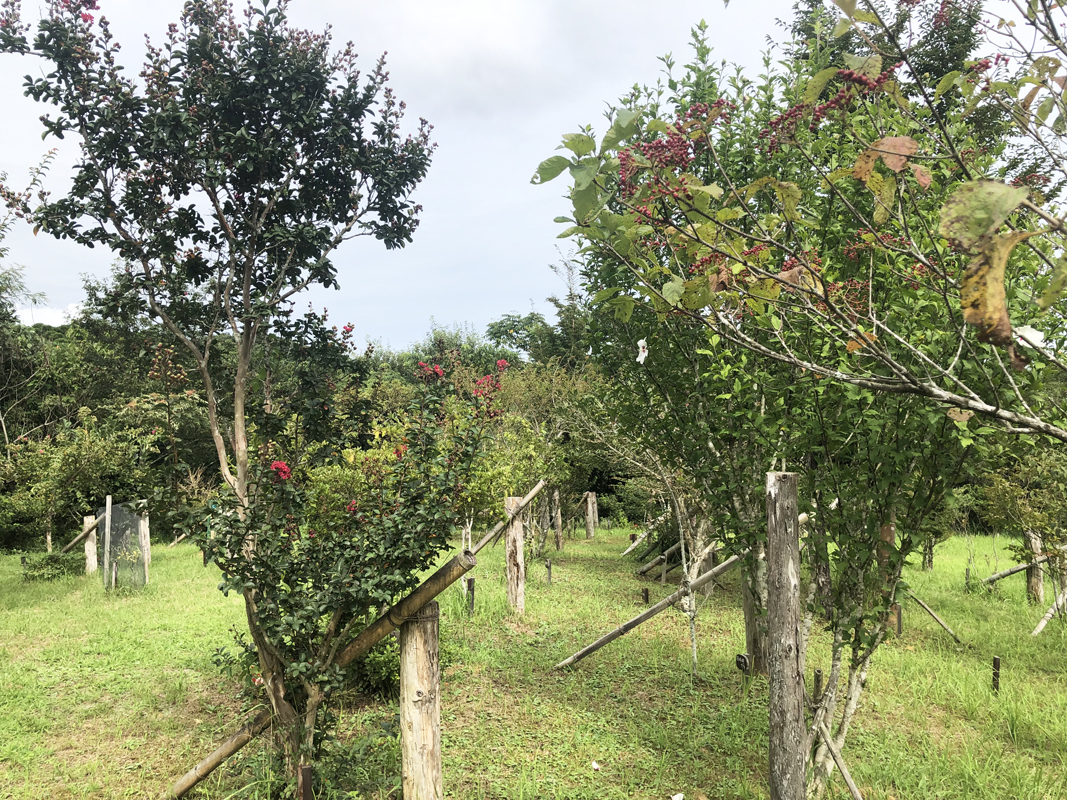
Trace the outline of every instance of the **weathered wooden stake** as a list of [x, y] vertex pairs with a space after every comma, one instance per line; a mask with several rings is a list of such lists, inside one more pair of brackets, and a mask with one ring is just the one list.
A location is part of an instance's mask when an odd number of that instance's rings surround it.
[[552, 580], [552, 563], [550, 559], [545, 561], [546, 569], [546, 577], [547, 585], [551, 586]]
[[139, 513], [138, 530], [139, 549], [141, 550], [145, 574], [145, 585], [149, 584], [149, 566], [151, 562], [151, 551], [150, 538], [149, 515], [146, 508]]
[[596, 504], [595, 494], [591, 492], [587, 492], [584, 497], [585, 503], [585, 517], [586, 537], [587, 541], [593, 539], [595, 534], [595, 502]]
[[431, 601], [400, 627], [400, 708], [403, 800], [440, 800], [443, 796], [443, 781], [441, 765], [439, 673], [438, 646], [439, 610], [436, 601]]
[[86, 574], [90, 574], [94, 573], [98, 570], [97, 539], [95, 527], [96, 516], [85, 516], [83, 519], [83, 528], [94, 527], [84, 539], [85, 569]]
[[559, 488], [553, 490], [551, 502], [552, 502], [552, 514], [555, 537], [555, 542], [556, 550], [559, 551], [563, 549], [563, 529], [560, 502]]
[[[524, 586], [525, 582], [524, 543], [523, 527], [521, 517], [515, 516], [505, 532], [505, 549], [507, 584], [507, 598], [509, 606], [519, 614], [524, 614], [525, 606]], [[505, 511], [510, 515], [519, 505], [521, 498], [508, 496], [505, 500]]]
[[467, 587], [468, 611], [469, 615], [473, 616], [475, 604], [475, 577], [472, 576], [467, 579]]
[[799, 570], [800, 566], [798, 504], [798, 477], [796, 473], [768, 473], [766, 477], [768, 604], [770, 745], [769, 750], [771, 800], [805, 800], [806, 737], [807, 733], [804, 711], [804, 674], [800, 659], [799, 637], [801, 629]]
[[668, 570], [667, 562], [665, 559], [662, 564], [660, 576], [660, 583], [661, 585], [666, 583], [666, 578]]
[[314, 800], [312, 788], [313, 780], [312, 765], [301, 765], [299, 770], [298, 779], [299, 784], [298, 789], [298, 794], [301, 800]]
[[1027, 591], [1027, 599], [1031, 604], [1042, 605], [1045, 599], [1044, 591], [1043, 570], [1037, 565], [1033, 563], [1033, 559], [1040, 557], [1043, 548], [1042, 537], [1034, 531], [1025, 531], [1025, 538], [1027, 546], [1034, 556], [1026, 571]]
[[894, 603], [891, 607], [891, 615], [896, 621], [896, 634], [898, 638], [902, 636], [902, 610], [900, 604]]
[[646, 587], [642, 589], [642, 598], [645, 605], [648, 605], [650, 601], [649, 594], [649, 589]]
[[813, 702], [816, 707], [820, 704], [823, 690], [823, 682], [824, 678], [822, 669], [814, 669], [814, 683]]
[[104, 540], [103, 553], [104, 559], [103, 568], [103, 572], [105, 588], [113, 587], [112, 573], [111, 542], [111, 513], [112, 499], [111, 495], [107, 495], [105, 501], [104, 526]]
[[1001, 660], [1000, 656], [994, 656], [993, 659], [992, 682], [992, 689], [995, 694], [999, 694], [1000, 684], [1000, 680]]
[[968, 590], [970, 587], [970, 568], [968, 567], [965, 571], [965, 586]]
[[638, 533], [631, 533], [629, 536], [631, 544], [636, 543], [638, 537]]

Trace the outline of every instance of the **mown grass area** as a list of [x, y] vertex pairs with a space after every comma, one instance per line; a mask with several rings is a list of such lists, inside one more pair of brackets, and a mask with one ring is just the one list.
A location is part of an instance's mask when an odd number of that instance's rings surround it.
[[[757, 679], [745, 688], [733, 663], [744, 642], [735, 574], [700, 607], [698, 680], [690, 678], [687, 618], [670, 610], [562, 674], [549, 671], [552, 665], [641, 610], [640, 588], [650, 587], [653, 603], [674, 588], [634, 577], [633, 562], [618, 557], [628, 538], [621, 532], [600, 532], [596, 541], [569, 540], [563, 553], [551, 552], [554, 582], [548, 587], [542, 563], [529, 564], [525, 617], [510, 616], [504, 599], [502, 546], [479, 554], [475, 614], [470, 618], [458, 586], [442, 595], [442, 734], [446, 796], [459, 798], [667, 798], [680, 791], [688, 798], [766, 798], [767, 709], [765, 680]], [[241, 604], [217, 591], [217, 571], [203, 567], [195, 547], [155, 548], [151, 586], [141, 595], [106, 597], [95, 579], [76, 578], [53, 584], [23, 584], [16, 557], [0, 557], [0, 798], [154, 797], [236, 727], [245, 715], [235, 684], [222, 677], [210, 659], [215, 648], [231, 644], [230, 627], [244, 625]], [[888, 642], [877, 654], [845, 755], [866, 799], [949, 798], [1048, 800], [1067, 796], [1067, 628], [1056, 620], [1035, 640], [1029, 634], [1043, 612], [1025, 603], [1022, 575], [1008, 577], [994, 593], [965, 592], [963, 575], [970, 546], [981, 576], [1011, 562], [991, 538], [953, 539], [938, 549], [934, 573], [911, 569], [906, 576], [914, 592], [938, 611], [966, 643], [959, 647], [911, 601], [904, 601], [904, 638]], [[399, 769], [394, 705], [349, 698], [338, 707], [339, 739], [321, 773], [330, 783], [318, 797], [394, 798]], [[214, 774], [193, 797], [218, 799], [268, 796], [272, 765], [267, 747], [256, 743]], [[1002, 656], [1001, 693], [995, 697], [989, 687], [992, 656]], [[818, 641], [810, 651], [809, 670], [829, 664], [826, 642]]]

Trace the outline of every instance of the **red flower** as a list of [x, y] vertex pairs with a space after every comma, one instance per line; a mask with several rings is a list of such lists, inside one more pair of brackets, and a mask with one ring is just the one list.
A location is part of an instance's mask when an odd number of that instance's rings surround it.
[[275, 482], [289, 480], [292, 475], [289, 465], [283, 461], [273, 461], [270, 468], [274, 473], [274, 478]]
[[504, 359], [499, 359], [496, 363], [497, 368], [499, 372], [503, 372], [510, 366], [508, 361]]

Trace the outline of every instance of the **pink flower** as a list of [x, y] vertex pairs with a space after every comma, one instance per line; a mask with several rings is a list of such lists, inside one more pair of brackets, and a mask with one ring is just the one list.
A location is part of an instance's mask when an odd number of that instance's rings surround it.
[[499, 372], [503, 372], [510, 366], [508, 361], [504, 359], [499, 359], [496, 363], [497, 368]]
[[81, 20], [85, 23], [92, 23], [94, 19], [93, 15], [86, 12], [82, 12], [80, 16], [81, 16]]
[[274, 461], [269, 468], [274, 472], [274, 478], [275, 482], [289, 480], [291, 477], [291, 470], [288, 464], [283, 461]]

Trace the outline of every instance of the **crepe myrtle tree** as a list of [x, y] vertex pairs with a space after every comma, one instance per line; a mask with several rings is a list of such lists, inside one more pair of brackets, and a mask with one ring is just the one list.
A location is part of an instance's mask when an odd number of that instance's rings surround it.
[[[685, 314], [712, 336], [823, 378], [882, 393], [918, 395], [945, 409], [976, 414], [972, 428], [991, 423], [1017, 434], [1033, 432], [1067, 442], [1067, 419], [1056, 397], [1041, 387], [1067, 376], [1067, 365], [1059, 354], [1067, 333], [1058, 298], [1067, 284], [1066, 227], [1031, 171], [1013, 175], [1004, 156], [1009, 130], [1030, 140], [1058, 181], [1066, 107], [1061, 95], [1067, 62], [1054, 21], [1067, 19], [1058, 3], [1019, 4], [1038, 45], [1012, 39], [1018, 60], [1005, 65], [1004, 56], [971, 60], [938, 76], [912, 69], [918, 27], [907, 24], [919, 3], [899, 2], [900, 25], [880, 5], [834, 0], [845, 14], [807, 43], [806, 60], [759, 87], [739, 73], [719, 93], [672, 105], [637, 95], [617, 109], [599, 143], [590, 129], [563, 137], [568, 156], [556, 155], [539, 165], [535, 183], [569, 173], [573, 208], [565, 233], [619, 266], [617, 279], [604, 282], [593, 299], [626, 318], [640, 302], [660, 315]], [[1006, 111], [1000, 144], [977, 140], [969, 114], [990, 103]], [[832, 46], [832, 36], [857, 30], [861, 51], [840, 55]], [[936, 4], [935, 21], [960, 12], [952, 2]]]
[[[66, 196], [3, 190], [6, 202], [40, 231], [91, 246], [106, 245], [127, 265], [125, 286], [115, 285], [116, 299], [135, 289], [147, 313], [159, 320], [191, 354], [204, 384], [210, 428], [223, 478], [244, 506], [248, 506], [249, 448], [246, 411], [253, 347], [288, 300], [309, 286], [337, 287], [333, 253], [345, 240], [370, 235], [392, 250], [410, 241], [421, 208], [410, 201], [411, 192], [426, 174], [433, 148], [425, 120], [413, 136], [400, 132], [404, 106], [388, 89], [384, 59], [362, 76], [351, 44], [334, 52], [330, 36], [292, 28], [287, 21], [285, 0], [248, 7], [239, 21], [228, 0], [189, 0], [161, 46], [149, 45], [139, 81], [129, 77], [118, 62], [119, 46], [93, 0], [58, 0], [49, 4], [32, 37], [17, 0], [0, 4], [0, 52], [42, 58], [44, 77], [26, 78], [26, 94], [58, 110], [42, 117], [45, 136], [76, 135], [82, 149]], [[232, 337], [236, 356], [231, 420], [220, 419], [220, 390], [210, 368], [220, 337]]]

